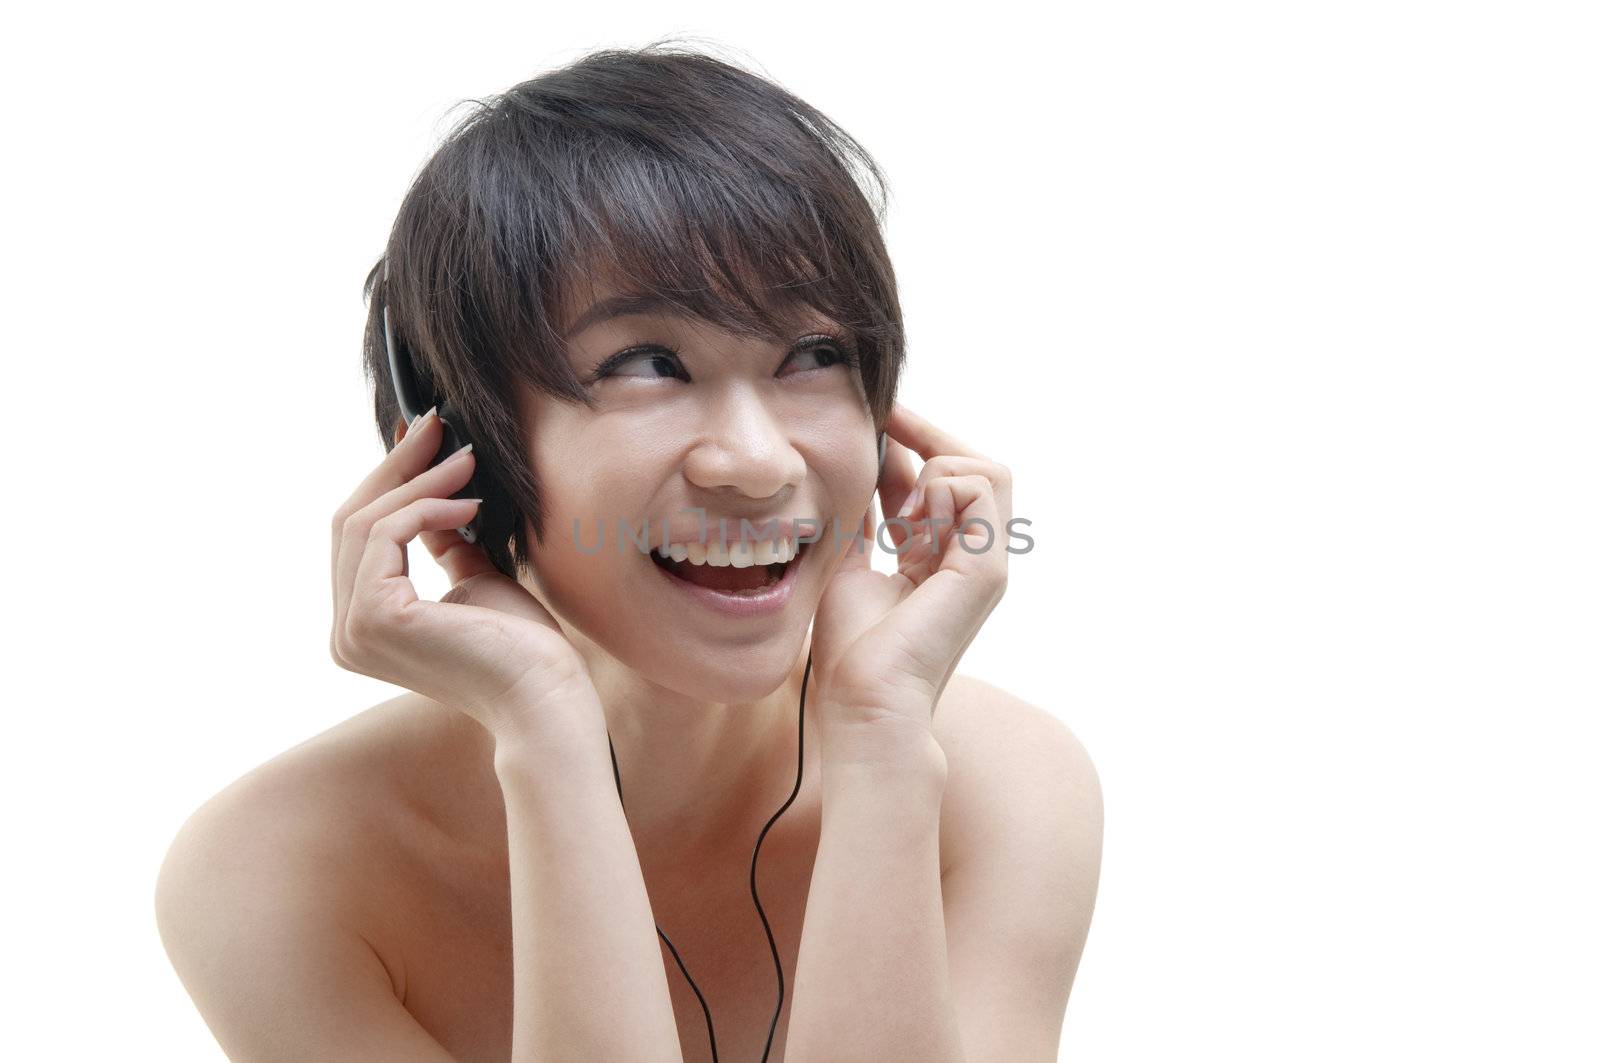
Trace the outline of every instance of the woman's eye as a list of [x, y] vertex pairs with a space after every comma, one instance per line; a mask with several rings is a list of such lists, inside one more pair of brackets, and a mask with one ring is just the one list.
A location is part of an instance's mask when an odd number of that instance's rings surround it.
[[652, 348], [623, 353], [608, 360], [596, 377], [619, 376], [652, 379], [676, 378], [682, 375], [675, 354], [658, 348]]
[[[687, 380], [688, 376], [676, 351], [659, 343], [623, 350], [605, 360], [592, 374], [591, 383], [610, 377], [629, 377], [639, 379], [670, 379]], [[851, 351], [839, 343], [826, 337], [816, 337], [797, 344], [782, 368], [801, 372], [816, 369], [828, 369], [839, 365], [852, 366], [856, 363]]]
[[[810, 342], [797, 349], [789, 360], [788, 364], [798, 363], [798, 369], [803, 370], [813, 368], [828, 368], [839, 364], [847, 365], [852, 364], [848, 355], [834, 342], [822, 340]], [[807, 365], [808, 358], [814, 364]]]

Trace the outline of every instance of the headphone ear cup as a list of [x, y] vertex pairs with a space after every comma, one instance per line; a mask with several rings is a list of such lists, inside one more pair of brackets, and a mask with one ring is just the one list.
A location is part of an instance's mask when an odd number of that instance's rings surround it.
[[[430, 467], [437, 466], [468, 444], [469, 440], [460, 423], [459, 416], [448, 399], [440, 403], [437, 415], [443, 431], [443, 438], [434, 459], [430, 463]], [[483, 529], [481, 515], [482, 505], [487, 503], [488, 499], [480, 488], [480, 477], [476, 467], [474, 473], [463, 487], [448, 497], [455, 499], [485, 497], [485, 503], [480, 504], [480, 514], [475, 514], [468, 524], [455, 529], [466, 542], [475, 543], [480, 540]]]
[[[457, 415], [449, 403], [445, 401], [440, 404], [436, 415], [441, 424], [442, 432], [441, 443], [429, 467], [441, 464], [467, 443], [463, 430], [458, 428]], [[468, 495], [462, 497], [476, 497]]]
[[[515, 532], [516, 517], [508, 494], [497, 486], [497, 482], [485, 465], [486, 456], [474, 448], [476, 463], [467, 483], [450, 498], [479, 498], [483, 500], [468, 523], [455, 529], [465, 542], [483, 545], [499, 572], [511, 579], [518, 579], [506, 545]], [[433, 465], [444, 461], [471, 441], [463, 425], [460, 415], [447, 399], [439, 404], [438, 414], [444, 437]]]

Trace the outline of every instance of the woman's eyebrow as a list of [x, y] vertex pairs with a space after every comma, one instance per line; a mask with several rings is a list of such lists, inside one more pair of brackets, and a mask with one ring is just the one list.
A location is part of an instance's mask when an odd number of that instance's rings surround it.
[[662, 296], [649, 293], [610, 296], [594, 303], [577, 318], [563, 336], [563, 340], [571, 340], [587, 329], [602, 322], [621, 316], [655, 314], [682, 317], [691, 316]]

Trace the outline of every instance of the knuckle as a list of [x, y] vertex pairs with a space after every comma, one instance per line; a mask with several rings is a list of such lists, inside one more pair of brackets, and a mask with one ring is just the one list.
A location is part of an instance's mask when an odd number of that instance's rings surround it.
[[989, 581], [992, 593], [997, 600], [1004, 594], [1008, 586], [1009, 577], [1006, 567], [997, 567]]
[[454, 585], [439, 598], [440, 603], [453, 604], [472, 604], [474, 583], [479, 582], [479, 577], [475, 576], [466, 579]]
[[357, 655], [361, 652], [361, 648], [371, 642], [386, 625], [380, 608], [373, 603], [364, 603], [360, 605], [353, 605], [346, 618], [344, 626], [344, 645]]
[[395, 526], [401, 520], [408, 506], [385, 515], [374, 521], [367, 531], [367, 540], [372, 543], [392, 536]]
[[338, 533], [342, 539], [349, 539], [356, 538], [362, 527], [362, 510], [356, 510], [345, 514], [339, 526]]

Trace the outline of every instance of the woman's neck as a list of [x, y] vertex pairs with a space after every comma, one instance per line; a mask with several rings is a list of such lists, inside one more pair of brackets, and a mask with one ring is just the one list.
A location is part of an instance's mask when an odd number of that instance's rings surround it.
[[[647, 852], [671, 859], [671, 853], [699, 861], [729, 847], [747, 853], [764, 822], [781, 806], [793, 790], [796, 766], [801, 687], [810, 645], [809, 631], [789, 675], [776, 690], [755, 702], [710, 702], [691, 698], [653, 683], [583, 636], [572, 631], [573, 641], [585, 658], [605, 715], [620, 774], [624, 808], [643, 860]], [[806, 775], [819, 771], [813, 705], [806, 706]]]

